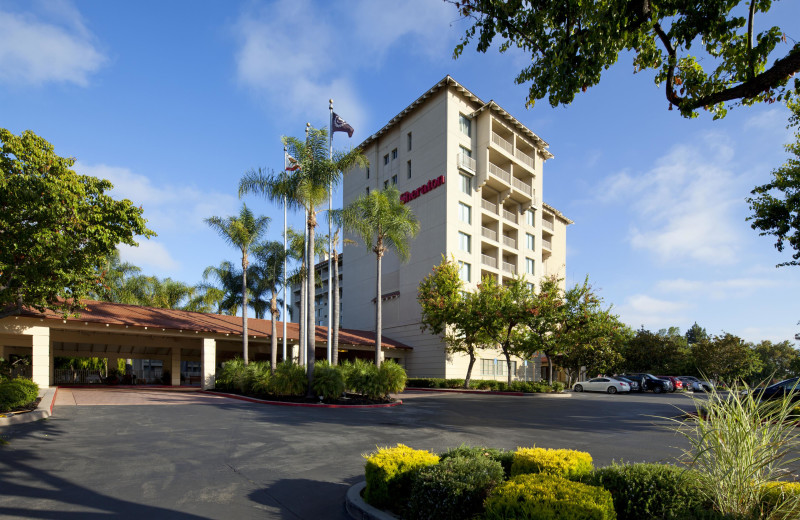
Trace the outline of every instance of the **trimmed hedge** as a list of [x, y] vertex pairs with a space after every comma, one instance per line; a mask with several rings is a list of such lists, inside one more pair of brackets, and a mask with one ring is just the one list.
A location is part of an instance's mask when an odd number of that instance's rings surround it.
[[534, 473], [546, 473], [574, 480], [578, 480], [591, 474], [593, 470], [592, 456], [588, 453], [574, 450], [537, 448], [519, 448], [514, 454], [511, 470], [511, 476]]
[[495, 488], [485, 502], [484, 520], [509, 520], [536, 519], [559, 520], [615, 520], [616, 516], [611, 493], [602, 488], [568, 480], [554, 475], [539, 474], [516, 476]]
[[[563, 383], [555, 382], [551, 387], [547, 382], [543, 381], [534, 382], [530, 381], [512, 381], [510, 388], [505, 381], [473, 379], [470, 382], [469, 388], [479, 390], [502, 391], [512, 391], [528, 393], [544, 393], [559, 392], [563, 391], [564, 387]], [[432, 388], [455, 389], [463, 389], [464, 385], [464, 379], [420, 378], [409, 378], [406, 384], [407, 388]]]
[[406, 519], [411, 520], [461, 520], [473, 517], [483, 511], [483, 502], [491, 491], [504, 480], [504, 472], [500, 463], [490, 458], [451, 457], [442, 460], [437, 464], [424, 467], [417, 471], [412, 479], [412, 487]]
[[514, 451], [506, 451], [498, 449], [482, 447], [483, 446], [472, 447], [464, 445], [449, 450], [439, 455], [442, 460], [455, 457], [459, 457], [483, 459], [488, 459], [493, 460], [501, 464], [506, 478], [510, 477], [514, 454]]
[[373, 506], [380, 508], [387, 508], [397, 511], [403, 510], [410, 497], [412, 481], [415, 472], [427, 466], [439, 463], [439, 457], [427, 450], [416, 450], [402, 444], [392, 448], [380, 448], [375, 452], [364, 456], [366, 460], [365, 470], [366, 486], [364, 493], [364, 499]]
[[0, 412], [6, 412], [16, 408], [26, 406], [38, 399], [39, 386], [31, 380], [23, 378], [15, 378], [15, 379], [3, 381], [0, 385]]
[[793, 519], [800, 518], [800, 482], [770, 482], [762, 488], [763, 495], [761, 502], [761, 507], [763, 512], [767, 512], [773, 514], [768, 518], [778, 518]]

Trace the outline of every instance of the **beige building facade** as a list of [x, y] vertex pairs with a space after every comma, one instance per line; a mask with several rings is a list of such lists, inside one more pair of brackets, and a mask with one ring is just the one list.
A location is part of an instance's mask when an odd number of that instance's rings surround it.
[[[484, 102], [448, 75], [360, 145], [371, 165], [345, 173], [342, 202], [346, 205], [362, 194], [395, 185], [420, 222], [420, 232], [411, 244], [411, 260], [403, 265], [392, 252], [384, 256], [382, 281], [383, 303], [383, 334], [412, 347], [404, 361], [410, 377], [464, 378], [468, 362], [467, 356], [446, 355], [442, 338], [421, 332], [419, 306], [416, 299], [419, 282], [445, 257], [456, 259], [467, 287], [473, 288], [487, 275], [503, 281], [521, 274], [532, 285], [544, 276], [555, 275], [564, 278], [566, 261], [566, 227], [572, 222], [553, 207], [542, 203], [544, 161], [553, 158], [546, 142], [492, 101]], [[348, 248], [347, 260], [343, 264], [343, 326], [364, 329], [374, 327], [375, 255], [362, 246]], [[507, 377], [504, 360], [498, 351], [482, 351], [472, 377], [503, 380]], [[538, 360], [516, 360], [515, 377], [535, 381], [541, 374]]]

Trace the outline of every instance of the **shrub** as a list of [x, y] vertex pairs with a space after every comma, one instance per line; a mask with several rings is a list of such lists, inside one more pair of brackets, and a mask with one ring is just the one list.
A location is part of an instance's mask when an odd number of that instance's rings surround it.
[[566, 520], [612, 520], [616, 518], [611, 494], [605, 489], [577, 482], [570, 481], [554, 475], [537, 474], [535, 475], [519, 475], [495, 488], [485, 502], [484, 519], [489, 520], [531, 519]]
[[315, 363], [313, 389], [316, 394], [321, 396], [325, 399], [332, 400], [336, 399], [344, 393], [345, 389], [345, 384], [342, 371], [335, 366], [330, 365], [327, 361], [317, 361]]
[[473, 447], [465, 445], [460, 446], [449, 450], [440, 455], [441, 460], [457, 457], [481, 459], [489, 459], [500, 463], [503, 469], [506, 478], [510, 476], [511, 472], [511, 467], [513, 462], [514, 452], [491, 448], [482, 447], [482, 446]]
[[268, 361], [252, 361], [244, 368], [241, 384], [241, 391], [246, 394], [263, 393], [264, 389], [268, 388], [268, 383], [271, 375], [270, 364]]
[[351, 392], [359, 394], [365, 394], [371, 383], [371, 372], [375, 369], [375, 365], [362, 359], [357, 358], [352, 362], [345, 362], [342, 366], [346, 389]]
[[755, 514], [773, 520], [787, 520], [800, 518], [800, 482], [776, 482], [768, 482], [762, 489], [762, 496], [760, 506], [760, 511], [756, 511]]
[[406, 382], [406, 387], [411, 388], [435, 388], [434, 378], [408, 378]]
[[406, 373], [402, 366], [390, 360], [382, 362], [379, 368], [377, 376], [380, 382], [383, 386], [382, 392], [382, 396], [387, 396], [391, 393], [400, 393], [405, 387], [407, 377]]
[[38, 397], [39, 390], [38, 385], [29, 379], [21, 378], [3, 381], [0, 385], [0, 412], [6, 412], [19, 407], [25, 406], [35, 401]]
[[564, 383], [560, 382], [554, 382], [552, 386], [552, 391], [558, 393], [562, 392], [563, 391], [565, 387]]
[[407, 517], [412, 520], [462, 520], [481, 513], [483, 509], [483, 503], [491, 490], [503, 481], [504, 473], [500, 463], [490, 458], [453, 457], [441, 460], [438, 464], [424, 467], [417, 471], [413, 477]]
[[410, 496], [412, 478], [415, 472], [424, 467], [439, 463], [439, 457], [425, 450], [416, 450], [401, 444], [391, 448], [378, 448], [376, 452], [364, 456], [366, 460], [365, 470], [366, 486], [364, 493], [365, 500], [372, 505], [379, 508], [388, 508], [398, 511], [402, 510]]
[[615, 464], [595, 471], [585, 482], [602, 487], [611, 492], [618, 520], [639, 520], [643, 518], [657, 518], [667, 520], [681, 520], [685, 518], [694, 518], [698, 513], [711, 508], [701, 488], [694, 472], [670, 465], [662, 464], [639, 464], [619, 465]]
[[277, 395], [304, 395], [307, 383], [307, 376], [305, 367], [295, 364], [290, 360], [285, 360], [277, 365], [274, 373], [269, 379], [269, 387], [270, 393]]
[[236, 381], [240, 381], [244, 370], [244, 361], [240, 358], [235, 358], [235, 359], [227, 361], [223, 364], [222, 368], [217, 375], [215, 382], [215, 387], [222, 390], [237, 390]]
[[514, 454], [511, 472], [512, 476], [531, 473], [545, 473], [576, 480], [591, 474], [593, 467], [592, 458], [589, 453], [573, 450], [537, 448], [519, 448]]

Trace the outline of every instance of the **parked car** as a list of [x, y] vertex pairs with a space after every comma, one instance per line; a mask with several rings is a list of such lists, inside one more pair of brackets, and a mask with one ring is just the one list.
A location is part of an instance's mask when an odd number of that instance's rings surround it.
[[652, 391], [655, 393], [669, 392], [672, 387], [671, 382], [662, 380], [648, 373], [633, 373], [629, 374], [622, 374], [622, 376], [637, 382], [642, 390], [643, 391]]
[[679, 378], [685, 385], [687, 390], [691, 390], [697, 392], [709, 392], [715, 387], [711, 382], [699, 379], [693, 376], [679, 376]]
[[629, 383], [610, 377], [599, 377], [577, 383], [572, 387], [575, 392], [589, 391], [606, 392], [610, 394], [614, 394], [618, 392], [630, 392], [631, 389]]
[[626, 382], [629, 384], [631, 392], [642, 392], [642, 389], [640, 387], [638, 382], [631, 379], [626, 378], [626, 377], [615, 375], [614, 378], [621, 381]]
[[800, 378], [796, 377], [794, 378], [790, 378], [768, 386], [762, 389], [754, 389], [753, 392], [762, 400], [766, 400], [779, 399], [784, 397], [788, 397], [793, 401], [800, 400]]
[[683, 390], [684, 386], [681, 380], [674, 376], [655, 376], [660, 379], [669, 381], [672, 383], [673, 387], [671, 391], [674, 392], [679, 390]]

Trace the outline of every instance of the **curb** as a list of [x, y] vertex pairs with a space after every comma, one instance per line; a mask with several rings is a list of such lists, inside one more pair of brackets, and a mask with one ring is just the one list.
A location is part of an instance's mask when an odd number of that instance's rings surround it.
[[402, 401], [398, 400], [393, 403], [362, 405], [354, 405], [303, 403], [296, 403], [280, 401], [273, 401], [265, 400], [233, 394], [204, 390], [203, 393], [249, 402], [260, 404], [295, 407], [324, 408], [385, 408], [403, 405]]
[[346, 495], [345, 507], [350, 517], [356, 520], [397, 520], [397, 517], [386, 512], [378, 509], [366, 503], [361, 496], [361, 492], [366, 486], [366, 482], [362, 481], [350, 487]]
[[0, 417], [0, 428], [8, 426], [33, 422], [50, 417], [52, 414], [53, 409], [58, 387], [48, 387], [50, 388], [40, 389], [39, 393], [42, 398], [38, 405], [36, 410], [30, 412], [17, 414], [7, 417]]

